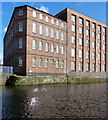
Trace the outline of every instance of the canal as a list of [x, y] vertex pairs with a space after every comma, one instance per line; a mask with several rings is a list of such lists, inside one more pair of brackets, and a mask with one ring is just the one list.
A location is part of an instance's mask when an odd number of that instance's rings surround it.
[[72, 85], [60, 84], [52, 85], [28, 86], [8, 87], [2, 87], [2, 96], [0, 96], [1, 99], [2, 97], [2, 118], [105, 118], [107, 114], [106, 107], [107, 103], [106, 92], [106, 87], [108, 83], [100, 83], [96, 84], [88, 84]]

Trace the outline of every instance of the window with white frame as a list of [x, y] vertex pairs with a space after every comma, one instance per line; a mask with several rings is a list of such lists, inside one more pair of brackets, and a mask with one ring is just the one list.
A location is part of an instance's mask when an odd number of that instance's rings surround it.
[[48, 16], [46, 16], [46, 22], [48, 22]]
[[86, 26], [89, 27], [90, 23], [87, 19], [86, 22]]
[[59, 45], [56, 45], [56, 52], [58, 55], [59, 51]]
[[106, 59], [106, 55], [104, 53], [103, 55], [103, 61], [107, 60]]
[[61, 25], [62, 28], [64, 28], [64, 22], [62, 22]]
[[74, 44], [75, 44], [76, 40], [75, 36], [71, 36], [71, 43]]
[[105, 50], [105, 45], [103, 45], [103, 50]]
[[95, 48], [95, 42], [92, 42], [92, 48]]
[[39, 19], [42, 20], [43, 18], [43, 16], [40, 12]]
[[71, 15], [71, 19], [74, 23], [76, 20], [76, 16], [75, 15]]
[[54, 38], [54, 29], [51, 29], [51, 38]]
[[95, 57], [95, 52], [92, 52], [92, 58], [94, 61]]
[[101, 31], [101, 27], [102, 26], [98, 25], [98, 31]]
[[45, 68], [48, 68], [48, 58], [45, 58]]
[[101, 48], [101, 46], [99, 42], [98, 44], [98, 50], [102, 49]]
[[89, 47], [90, 43], [90, 41], [88, 40], [86, 40], [86, 47]]
[[54, 19], [52, 17], [51, 22], [51, 24], [54, 24]]
[[89, 30], [86, 30], [86, 36], [89, 36]]
[[33, 10], [33, 17], [36, 17], [36, 11]]
[[56, 39], [59, 39], [59, 31], [57, 29], [56, 34]]
[[79, 50], [79, 58], [82, 58], [83, 54], [82, 55], [82, 50]]
[[79, 38], [79, 45], [83, 45], [83, 39], [81, 38]]
[[43, 26], [41, 25], [39, 25], [39, 34], [42, 35], [43, 33]]
[[92, 37], [95, 38], [95, 32], [93, 30], [92, 35]]
[[63, 42], [65, 34], [64, 32], [61, 32], [61, 39]]
[[75, 32], [75, 25], [72, 25], [72, 32]]
[[43, 61], [41, 57], [39, 59], [39, 67], [42, 67], [43, 63]]
[[105, 42], [105, 35], [103, 35], [103, 39]]
[[83, 66], [82, 62], [79, 62], [79, 71], [83, 71]]
[[65, 47], [61, 46], [61, 54], [64, 54], [64, 48]]
[[49, 36], [49, 30], [47, 26], [46, 29], [46, 36]]
[[20, 21], [19, 24], [19, 32], [22, 32], [23, 30], [23, 21]]
[[21, 49], [23, 48], [23, 39], [21, 37], [18, 42], [18, 46], [20, 50]]
[[54, 44], [52, 42], [51, 47], [51, 53], [54, 53]]
[[79, 33], [82, 34], [83, 34], [83, 28], [81, 27], [79, 27]]
[[89, 59], [89, 51], [86, 51], [86, 59]]
[[98, 60], [100, 60], [100, 53], [98, 53]]
[[83, 24], [83, 19], [81, 18], [79, 18], [79, 24]]
[[56, 68], [59, 68], [59, 60], [56, 60]]
[[32, 67], [36, 67], [36, 57], [33, 57], [32, 60]]
[[92, 28], [95, 29], [95, 23], [92, 23]]
[[42, 51], [43, 49], [43, 42], [41, 41], [39, 41], [39, 50]]
[[50, 66], [52, 68], [54, 68], [54, 59], [51, 59]]
[[71, 64], [71, 71], [75, 71], [75, 61], [72, 61]]
[[100, 34], [98, 34], [98, 40], [100, 40]]
[[56, 20], [56, 25], [59, 26], [59, 22], [60, 21]]
[[21, 8], [19, 11], [19, 16], [23, 16], [23, 10]]
[[18, 67], [21, 67], [23, 66], [23, 61], [22, 56], [19, 56], [18, 60], [19, 59], [18, 65], [20, 66]]
[[92, 66], [92, 70], [94, 73], [95, 69], [95, 63], [93, 63]]
[[36, 40], [32, 40], [32, 49], [35, 50], [36, 48]]
[[62, 60], [61, 63], [61, 69], [64, 69], [64, 60]]
[[105, 33], [106, 32], [106, 28], [104, 26], [103, 28], [103, 32]]
[[45, 44], [45, 51], [48, 52], [49, 50], [49, 43], [47, 41]]
[[71, 51], [71, 57], [75, 57], [75, 48], [72, 48]]
[[88, 61], [86, 64], [86, 70], [88, 73], [89, 70], [89, 66], [90, 68]]
[[36, 33], [36, 23], [33, 23], [32, 26], [32, 32], [35, 33]]

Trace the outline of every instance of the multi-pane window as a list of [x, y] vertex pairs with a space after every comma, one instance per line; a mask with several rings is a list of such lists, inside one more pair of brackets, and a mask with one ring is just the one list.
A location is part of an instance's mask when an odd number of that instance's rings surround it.
[[32, 43], [32, 49], [35, 50], [36, 48], [36, 40], [33, 40]]
[[46, 22], [48, 22], [48, 16], [46, 16]]
[[35, 33], [36, 33], [36, 23], [33, 23], [32, 26], [32, 32]]
[[61, 68], [64, 69], [64, 60], [62, 60], [61, 63]]
[[42, 51], [43, 49], [43, 42], [41, 41], [39, 41], [39, 50]]
[[86, 36], [89, 36], [89, 30], [86, 30]]
[[50, 65], [52, 69], [53, 67], [54, 69], [54, 59], [51, 59]]
[[100, 41], [100, 34], [98, 34], [98, 38]]
[[71, 64], [71, 71], [75, 71], [75, 61], [72, 61]]
[[92, 66], [92, 70], [94, 73], [95, 69], [95, 63], [93, 63]]
[[92, 32], [92, 37], [95, 38], [95, 32]]
[[75, 36], [71, 36], [71, 43], [74, 44], [75, 44], [76, 39]]
[[59, 45], [56, 45], [56, 53], [59, 53]]
[[79, 38], [79, 45], [82, 45], [83, 43], [83, 39], [81, 38]]
[[51, 24], [54, 24], [54, 19], [52, 17], [51, 22]]
[[43, 16], [40, 12], [39, 19], [42, 20], [43, 18]]
[[83, 28], [81, 27], [79, 27], [79, 33], [82, 34], [83, 34]]
[[103, 45], [103, 50], [105, 50], [105, 45]]
[[82, 62], [79, 62], [79, 71], [82, 71], [83, 70], [83, 66]]
[[98, 31], [101, 31], [101, 27], [102, 26], [98, 25]]
[[36, 11], [33, 10], [33, 17], [36, 17]]
[[64, 54], [64, 48], [65, 47], [61, 46], [61, 54]]
[[98, 50], [102, 49], [101, 48], [101, 47], [100, 43], [96, 44], [98, 45]]
[[51, 38], [54, 38], [54, 29], [51, 29]]
[[56, 68], [59, 68], [59, 60], [56, 60]]
[[83, 19], [81, 18], [79, 18], [79, 24], [83, 24]]
[[19, 11], [19, 16], [23, 16], [23, 10], [21, 8]]
[[87, 19], [86, 24], [86, 26], [89, 27], [90, 23]]
[[95, 52], [92, 52], [92, 58], [94, 61], [95, 57]]
[[74, 23], [76, 19], [76, 16], [74, 15], [72, 15], [71, 18]]
[[49, 51], [48, 47], [49, 49], [49, 43], [47, 41], [45, 44], [45, 51], [48, 52]]
[[59, 39], [59, 31], [57, 29], [56, 34], [56, 39]]
[[32, 60], [32, 67], [36, 67], [36, 57], [33, 57]]
[[62, 28], [64, 28], [64, 22], [62, 22], [61, 25]]
[[71, 51], [71, 57], [75, 57], [75, 48], [72, 48]]
[[95, 48], [95, 42], [92, 42], [92, 48]]
[[89, 51], [86, 51], [86, 58], [89, 59]]
[[79, 50], [79, 58], [82, 58], [83, 54], [82, 55], [82, 50]]
[[39, 59], [39, 67], [42, 67], [43, 63], [43, 61], [41, 57]]
[[103, 55], [103, 61], [107, 60], [106, 59], [106, 57], [104, 53]]
[[92, 23], [92, 28], [95, 29], [95, 23]]
[[75, 25], [72, 25], [72, 32], [75, 32]]
[[49, 31], [47, 26], [46, 28], [46, 36], [50, 35], [49, 34]]
[[23, 39], [21, 37], [18, 42], [18, 46], [20, 50], [21, 49], [23, 48]]
[[52, 42], [51, 47], [51, 53], [54, 53], [54, 44]]
[[57, 19], [56, 24], [58, 27], [59, 25], [59, 21]]
[[48, 68], [48, 58], [46, 58], [45, 61], [45, 68]]
[[89, 69], [89, 63], [87, 61], [86, 66], [86, 70], [88, 73]]
[[89, 47], [89, 45], [90, 41], [88, 40], [86, 40], [86, 46]]
[[98, 53], [98, 60], [100, 60], [100, 53]]
[[102, 65], [98, 64], [98, 71], [101, 71], [101, 66]]
[[42, 25], [39, 25], [39, 34], [42, 35], [43, 33], [43, 29]]
[[19, 67], [22, 67], [23, 63], [23, 61], [22, 56], [19, 56], [19, 64], [18, 62]]
[[61, 40], [64, 40], [64, 36], [65, 36], [64, 32], [61, 32]]
[[23, 30], [23, 21], [20, 21], [19, 24], [19, 32], [22, 32]]

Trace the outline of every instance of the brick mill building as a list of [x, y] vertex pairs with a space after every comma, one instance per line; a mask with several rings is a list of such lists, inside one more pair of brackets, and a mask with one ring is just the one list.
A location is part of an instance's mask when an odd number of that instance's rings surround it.
[[107, 56], [108, 52], [107, 48], [108, 44], [106, 39], [107, 39], [106, 35], [107, 31], [107, 25], [77, 12], [67, 8], [56, 15], [54, 16], [27, 5], [23, 5], [25, 6], [16, 7], [14, 11], [4, 38], [4, 65], [7, 66], [13, 66], [15, 75], [16, 74], [22, 75], [37, 74], [65, 74], [73, 72], [104, 72], [108, 71], [108, 63]]

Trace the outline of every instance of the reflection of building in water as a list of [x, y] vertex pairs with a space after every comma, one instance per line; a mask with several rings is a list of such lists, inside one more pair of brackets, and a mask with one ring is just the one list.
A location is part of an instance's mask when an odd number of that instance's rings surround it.
[[4, 65], [8, 65], [13, 66], [14, 70], [14, 73], [22, 75], [35, 74], [39, 74], [52, 73], [59, 74], [57, 73], [64, 74], [69, 73], [73, 71], [80, 72], [103, 72], [108, 71], [108, 67], [107, 54], [106, 50], [108, 45], [106, 38], [106, 24], [104, 24], [98, 21], [79, 13], [68, 8], [67, 8], [59, 13], [57, 15], [53, 16], [37, 9], [27, 5], [25, 5], [20, 7], [16, 7], [14, 11], [8, 27], [8, 29], [4, 38]]

